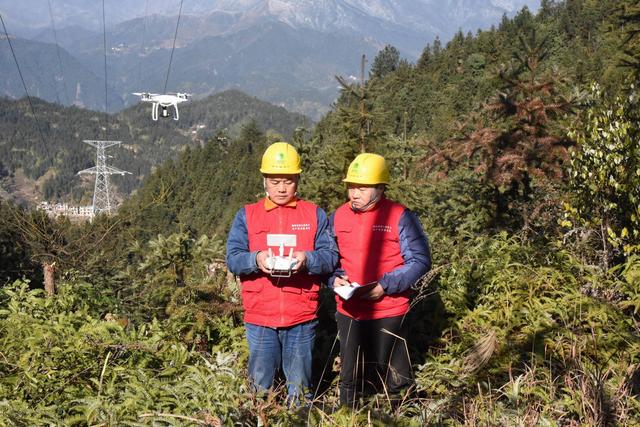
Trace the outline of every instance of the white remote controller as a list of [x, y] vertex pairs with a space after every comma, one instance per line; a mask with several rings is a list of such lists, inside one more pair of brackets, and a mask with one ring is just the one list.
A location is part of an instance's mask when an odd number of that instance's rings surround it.
[[287, 277], [291, 276], [292, 268], [296, 265], [297, 261], [296, 259], [293, 259], [293, 248], [290, 248], [288, 257], [284, 257], [284, 246], [285, 245], [281, 244], [279, 250], [279, 255], [274, 256], [270, 247], [268, 251], [269, 256], [266, 258], [265, 263], [267, 267], [271, 270], [271, 276], [278, 277]]

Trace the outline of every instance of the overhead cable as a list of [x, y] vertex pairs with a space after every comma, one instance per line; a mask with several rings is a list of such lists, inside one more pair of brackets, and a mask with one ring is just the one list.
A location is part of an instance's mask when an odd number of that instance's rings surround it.
[[102, 10], [103, 32], [103, 39], [104, 61], [104, 76], [105, 84], [104, 82], [105, 94], [105, 138], [108, 139], [107, 137], [109, 132], [109, 124], [108, 101], [108, 95], [107, 72], [107, 50], [106, 35], [105, 0], [102, 0]]
[[142, 40], [140, 48], [140, 58], [138, 62], [139, 67], [138, 74], [138, 84], [142, 85], [142, 57], [145, 52], [144, 48], [146, 43], [147, 23], [148, 11], [148, 4], [149, 0], [145, 0], [145, 9], [143, 21], [143, 29]]
[[27, 87], [14, 50], [13, 45], [10, 38], [3, 18], [0, 12], [0, 20], [2, 24], [5, 36], [9, 45], [10, 49], [20, 77], [22, 84], [26, 94], [30, 108], [35, 120], [37, 129], [47, 156], [53, 165], [53, 160], [50, 154], [48, 149], [48, 145], [45, 140], [43, 133], [30, 96]]
[[173, 57], [176, 44], [177, 37], [181, 14], [183, 3], [184, 0], [181, 0], [180, 5], [175, 32], [174, 36], [173, 45], [171, 52], [169, 64], [165, 81], [164, 89], [163, 93], [166, 93], [171, 68], [172, 64]]
[[[67, 104], [70, 104], [66, 82], [64, 75], [63, 65], [60, 52], [60, 46], [57, 35], [57, 32], [54, 19], [51, 0], [48, 0], [49, 11], [54, 38], [60, 71], [62, 76], [63, 85], [64, 89], [64, 96], [67, 100]], [[61, 104], [60, 100], [58, 96], [57, 85], [53, 84], [56, 90], [56, 97], [58, 101], [58, 104]]]

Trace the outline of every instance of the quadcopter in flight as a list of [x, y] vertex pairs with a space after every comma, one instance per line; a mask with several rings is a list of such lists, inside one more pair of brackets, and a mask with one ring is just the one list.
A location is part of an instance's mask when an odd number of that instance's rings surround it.
[[[152, 120], [157, 121], [159, 117], [166, 118], [170, 117], [169, 108], [173, 106], [174, 111], [173, 118], [175, 120], [179, 120], [178, 104], [182, 102], [187, 101], [191, 94], [183, 93], [155, 94], [153, 93], [143, 92], [141, 93], [132, 93], [135, 95], [140, 97], [141, 101], [146, 102], [152, 102]], [[160, 107], [161, 109], [160, 115], [159, 112]]]

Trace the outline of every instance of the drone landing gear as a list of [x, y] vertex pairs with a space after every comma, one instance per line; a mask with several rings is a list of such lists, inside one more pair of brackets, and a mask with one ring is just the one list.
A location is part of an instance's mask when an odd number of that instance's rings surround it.
[[[169, 110], [170, 106], [160, 105], [158, 103], [154, 103], [152, 109], [152, 120], [157, 121], [159, 117], [162, 118], [167, 118], [171, 117]], [[173, 117], [174, 120], [179, 120], [179, 114], [177, 105], [173, 105], [174, 112]]]
[[157, 121], [158, 119], [158, 112], [159, 106], [157, 103], [153, 103], [152, 108], [152, 119], [153, 121]]

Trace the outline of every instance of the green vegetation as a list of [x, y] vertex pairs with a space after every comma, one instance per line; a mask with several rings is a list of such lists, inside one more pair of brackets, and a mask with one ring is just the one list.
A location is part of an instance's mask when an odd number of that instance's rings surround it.
[[[572, 152], [569, 181], [571, 190], [572, 202], [566, 205], [567, 216], [573, 219], [588, 232], [593, 230], [596, 237], [602, 244], [602, 264], [606, 268], [614, 258], [621, 258], [638, 252], [639, 248], [636, 243], [640, 235], [640, 148], [638, 141], [640, 137], [636, 125], [639, 111], [633, 89], [625, 98], [618, 97], [612, 100], [605, 100], [596, 85], [593, 89], [594, 99], [585, 112], [585, 123], [570, 134], [578, 142], [578, 148]], [[572, 223], [568, 220], [566, 225], [571, 227]]]
[[[114, 217], [102, 217], [80, 226], [0, 204], [0, 278], [8, 278], [0, 292], [0, 425], [64, 424], [69, 425], [394, 425], [640, 425], [640, 294], [639, 155], [636, 28], [637, 1], [544, 1], [537, 16], [526, 10], [489, 31], [457, 36], [443, 48], [438, 41], [427, 47], [416, 65], [395, 58], [392, 47], [384, 48], [365, 87], [346, 85], [334, 108], [313, 130], [296, 128], [290, 139], [304, 155], [301, 195], [331, 210], [344, 201], [343, 174], [360, 147], [386, 155], [393, 169], [389, 194], [418, 212], [431, 240], [435, 270], [421, 282], [412, 308], [412, 341], [409, 349], [415, 368], [416, 386], [403, 402], [389, 402], [385, 395], [372, 396], [355, 412], [337, 408], [337, 378], [332, 368], [335, 337], [331, 294], [323, 294], [316, 365], [318, 393], [311, 409], [286, 409], [281, 393], [262, 399], [251, 394], [245, 379], [246, 346], [243, 336], [238, 284], [226, 274], [223, 263], [224, 238], [235, 210], [263, 193], [257, 165], [265, 145], [281, 136], [262, 132], [255, 122], [245, 121], [235, 134], [220, 133], [159, 166]], [[48, 298], [42, 292], [36, 266], [44, 262], [57, 265], [58, 293]]]

